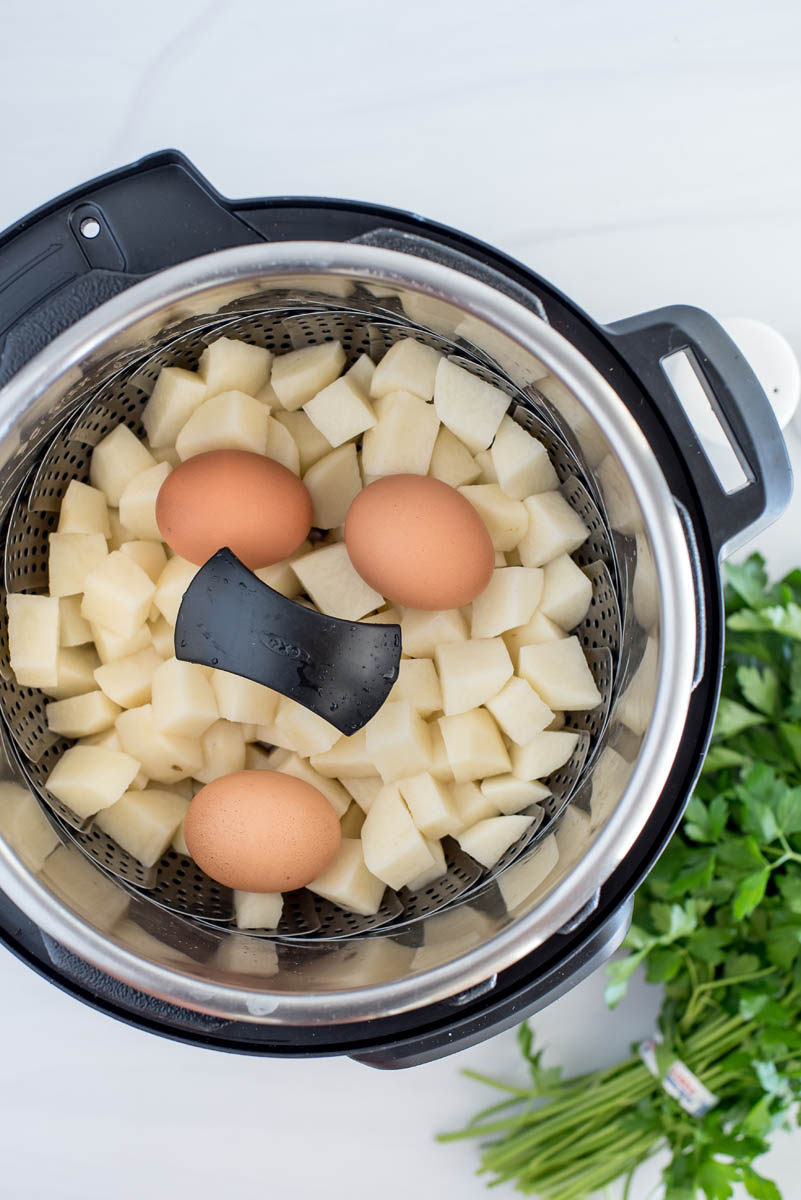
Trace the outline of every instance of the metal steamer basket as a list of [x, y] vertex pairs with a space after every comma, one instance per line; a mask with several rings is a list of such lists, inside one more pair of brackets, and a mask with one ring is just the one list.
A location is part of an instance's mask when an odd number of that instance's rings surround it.
[[[18, 686], [9, 667], [5, 625], [0, 636], [2, 779], [0, 786], [0, 934], [10, 947], [51, 979], [96, 1006], [156, 1032], [216, 1047], [265, 1054], [347, 1053], [381, 1067], [423, 1062], [496, 1032], [563, 993], [612, 951], [627, 930], [632, 895], [681, 816], [711, 730], [723, 652], [719, 554], [774, 518], [787, 501], [792, 482], [781, 436], [760, 385], [721, 328], [700, 310], [673, 307], [601, 329], [533, 273], [479, 242], [408, 214], [345, 201], [272, 199], [233, 203], [218, 196], [182, 156], [167, 152], [94, 182], [26, 218], [0, 238], [0, 484], [5, 591], [46, 591], [47, 540], [69, 480], [87, 478], [92, 447], [121, 421], [139, 433], [141, 411], [163, 366], [194, 367], [206, 344], [223, 334], [280, 352], [338, 338], [351, 362], [365, 351], [377, 360], [399, 337], [415, 337], [507, 392], [510, 414], [545, 444], [565, 497], [591, 531], [575, 558], [592, 582], [592, 604], [578, 633], [603, 700], [597, 709], [567, 716], [580, 737], [572, 759], [548, 780], [552, 796], [534, 810], [530, 830], [489, 872], [446, 840], [447, 875], [418, 893], [388, 891], [378, 915], [361, 918], [303, 890], [289, 897], [277, 932], [237, 933], [230, 894], [173, 850], [149, 870], [47, 792], [46, 777], [69, 742], [47, 730], [42, 693]], [[742, 483], [733, 493], [723, 489], [663, 372], [666, 355], [687, 352], [742, 466]]]

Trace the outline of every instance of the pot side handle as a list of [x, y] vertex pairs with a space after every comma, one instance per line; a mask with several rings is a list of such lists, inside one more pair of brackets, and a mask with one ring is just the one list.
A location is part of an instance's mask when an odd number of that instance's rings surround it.
[[[690, 306], [676, 304], [622, 320], [605, 327], [621, 357], [625, 360], [653, 398], [672, 433], [688, 465], [700, 497], [717, 555], [730, 554], [778, 518], [792, 495], [793, 478], [785, 443], [770, 403], [745, 357], [718, 322], [706, 311]], [[747, 479], [739, 489], [729, 492], [722, 486], [680, 401], [669, 382], [662, 361], [676, 352], [685, 351]]]

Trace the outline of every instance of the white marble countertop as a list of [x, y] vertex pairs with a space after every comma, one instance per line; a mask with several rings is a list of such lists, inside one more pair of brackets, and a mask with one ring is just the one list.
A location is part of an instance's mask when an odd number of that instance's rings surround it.
[[[801, 157], [797, 151], [801, 87], [801, 9], [791, 0], [650, 6], [630, 0], [565, 0], [564, 4], [419, 0], [394, 5], [358, 0], [248, 3], [244, 0], [145, 0], [119, 9], [96, 0], [4, 0], [0, 62], [1, 228], [68, 187], [161, 147], [177, 146], [227, 195], [324, 194], [361, 198], [415, 210], [483, 237], [534, 266], [602, 321], [676, 301], [699, 304], [720, 316], [750, 315], [772, 323], [801, 351]], [[6, 955], [0, 960], [0, 1005], [2, 1193], [17, 1200], [127, 1200], [169, 1196], [354, 1200], [486, 1196], [470, 1145], [436, 1148], [433, 1133], [459, 1124], [486, 1100], [457, 1074], [466, 1065], [512, 1077], [520, 1070], [512, 1034], [418, 1071], [381, 1075], [344, 1060], [281, 1062], [218, 1055], [153, 1038], [86, 1010]], [[602, 979], [596, 976], [534, 1021], [538, 1033], [573, 1070], [611, 1062], [634, 1037], [650, 1033], [657, 996], [643, 985], [613, 1017], [602, 1008]], [[762, 542], [776, 570], [799, 562], [801, 499]], [[761, 1166], [797, 1195], [788, 1137]], [[792, 430], [789, 439], [796, 468], [801, 467], [801, 441]], [[632, 1200], [645, 1200], [650, 1184], [645, 1171]]]

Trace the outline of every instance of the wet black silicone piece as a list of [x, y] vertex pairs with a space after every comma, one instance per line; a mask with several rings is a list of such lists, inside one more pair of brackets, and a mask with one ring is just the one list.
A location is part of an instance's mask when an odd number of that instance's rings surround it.
[[228, 548], [220, 550], [198, 571], [184, 595], [175, 627], [175, 657], [227, 671], [273, 688], [321, 716], [347, 736], [357, 732], [379, 711], [397, 677], [401, 653], [401, 631], [399, 626], [348, 621], [324, 615], [288, 599], [259, 580]]

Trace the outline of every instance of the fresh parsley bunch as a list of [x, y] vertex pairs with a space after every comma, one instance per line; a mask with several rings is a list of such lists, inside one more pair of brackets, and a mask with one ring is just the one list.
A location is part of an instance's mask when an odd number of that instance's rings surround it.
[[782, 1200], [777, 1186], [754, 1170], [753, 1161], [768, 1149], [770, 1133], [796, 1119], [801, 1086], [801, 570], [769, 587], [762, 558], [753, 555], [744, 565], [728, 567], [726, 656], [722, 692], [712, 745], [681, 827], [636, 898], [634, 923], [625, 943], [630, 953], [608, 967], [607, 1002], [613, 1007], [625, 993], [630, 976], [642, 963], [649, 983], [664, 985], [657, 1063], [663, 1077], [677, 1058], [717, 1097], [717, 1104], [701, 1118], [686, 1112], [647, 1069], [637, 1053], [613, 1068], [563, 1080], [559, 1069], [544, 1069], [527, 1025], [519, 1030], [519, 1043], [531, 1073], [531, 1087], [521, 1088], [467, 1073], [506, 1094], [502, 1101], [479, 1114], [465, 1130], [441, 1138], [485, 1138], [480, 1167], [495, 1184], [513, 1180], [520, 1191], [550, 1200], [580, 1200], [622, 1177], [629, 1197], [636, 1167], [665, 1147], [671, 1156], [663, 1175], [663, 1200], [730, 1200], [738, 1183], [756, 1200]]

